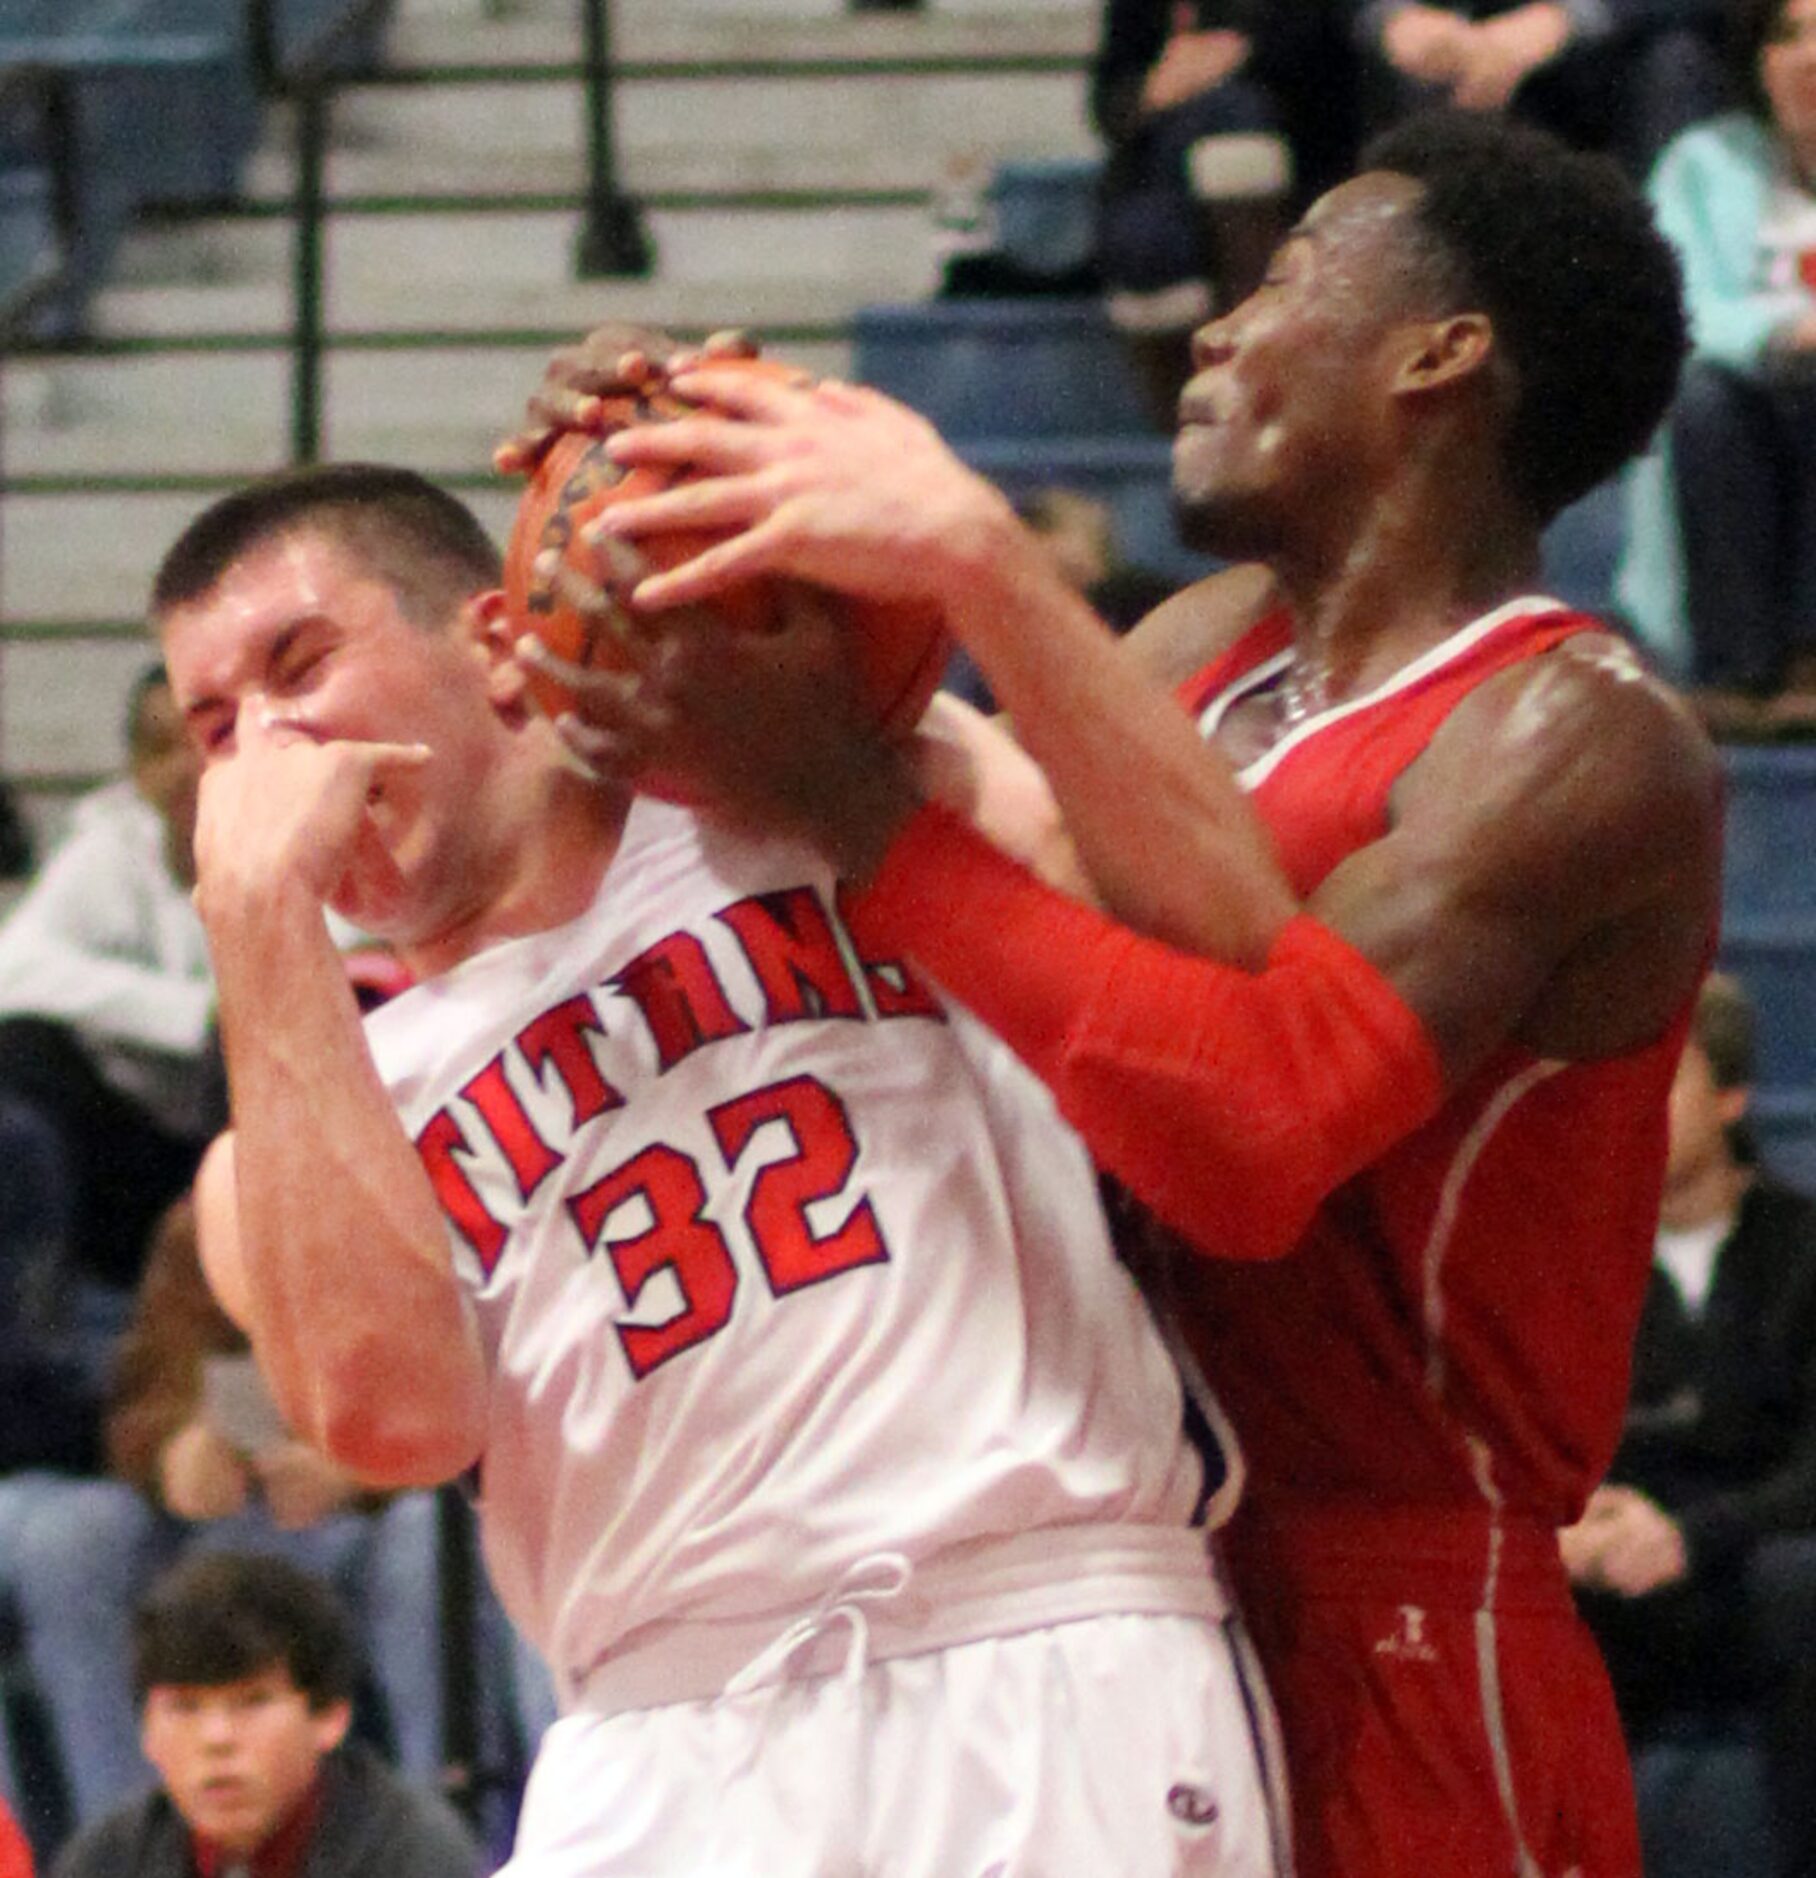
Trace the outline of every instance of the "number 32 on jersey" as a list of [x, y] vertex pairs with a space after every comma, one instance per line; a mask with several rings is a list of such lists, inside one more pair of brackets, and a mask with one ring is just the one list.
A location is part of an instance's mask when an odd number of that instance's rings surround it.
[[[707, 1118], [728, 1174], [734, 1171], [760, 1129], [780, 1123], [792, 1141], [794, 1152], [759, 1166], [750, 1185], [742, 1216], [769, 1291], [776, 1299], [858, 1267], [886, 1261], [889, 1253], [868, 1197], [846, 1205], [838, 1224], [817, 1231], [810, 1210], [823, 1202], [835, 1211], [851, 1179], [858, 1151], [844, 1105], [818, 1078], [797, 1075], [711, 1108]], [[670, 1272], [682, 1298], [682, 1309], [659, 1325], [618, 1324], [618, 1336], [637, 1380], [722, 1329], [732, 1314], [739, 1283], [738, 1269], [724, 1234], [706, 1215], [709, 1194], [696, 1159], [671, 1146], [655, 1143], [568, 1200], [568, 1212], [589, 1251], [602, 1251], [611, 1259], [631, 1309], [655, 1273]], [[647, 1224], [627, 1236], [602, 1239], [613, 1219], [640, 1201]]]

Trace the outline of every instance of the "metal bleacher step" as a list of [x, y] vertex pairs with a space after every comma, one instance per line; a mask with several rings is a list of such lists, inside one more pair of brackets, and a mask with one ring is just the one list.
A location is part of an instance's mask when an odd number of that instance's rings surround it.
[[[610, 317], [698, 335], [729, 323], [753, 326], [774, 349], [818, 372], [852, 375], [851, 320], [859, 308], [927, 293], [937, 268], [929, 203], [950, 165], [1086, 153], [1082, 74], [1097, 29], [1097, 0], [932, 0], [914, 13], [849, 12], [844, 0], [618, 0], [613, 11], [620, 183], [640, 203], [659, 255], [649, 279], [576, 280], [573, 259], [585, 177], [578, 10], [573, 0], [399, 0], [382, 69], [336, 95], [327, 163], [325, 453], [410, 463], [459, 487], [494, 529], [507, 527], [515, 492], [486, 473], [491, 445], [514, 421], [547, 349]], [[69, 794], [118, 764], [118, 701], [149, 651], [140, 622], [150, 570], [183, 523], [228, 485], [285, 461], [289, 445], [294, 120], [274, 105], [233, 209], [142, 222], [126, 237], [83, 346], [8, 358], [0, 382], [6, 482], [0, 493], [0, 759], [42, 827]]]
[[[286, 349], [275, 345], [256, 350], [208, 352], [179, 372], [163, 354], [35, 359], [14, 363], [5, 379], [5, 423], [12, 436], [9, 469], [16, 484], [167, 475], [233, 477], [278, 465], [287, 447], [292, 362]], [[511, 427], [540, 373], [550, 335], [531, 333], [527, 342], [363, 347], [335, 352], [326, 363], [326, 455], [403, 463], [438, 476], [469, 473], [483, 466], [494, 443]], [[848, 375], [851, 349], [843, 341], [781, 344], [776, 353], [820, 375]], [[9, 581], [9, 610], [17, 614], [19, 598]]]

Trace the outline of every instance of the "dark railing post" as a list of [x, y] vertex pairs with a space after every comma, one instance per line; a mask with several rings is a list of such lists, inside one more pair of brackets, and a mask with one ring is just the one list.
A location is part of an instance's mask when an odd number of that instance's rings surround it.
[[588, 158], [587, 203], [575, 253], [576, 272], [583, 278], [647, 276], [654, 264], [654, 249], [637, 205], [619, 191], [613, 123], [613, 65], [611, 51], [610, 0], [580, 0], [585, 63]]
[[314, 463], [320, 457], [324, 318], [324, 175], [329, 123], [330, 79], [313, 73], [292, 92], [296, 114], [296, 186], [293, 243], [293, 348], [291, 461], [296, 464]]

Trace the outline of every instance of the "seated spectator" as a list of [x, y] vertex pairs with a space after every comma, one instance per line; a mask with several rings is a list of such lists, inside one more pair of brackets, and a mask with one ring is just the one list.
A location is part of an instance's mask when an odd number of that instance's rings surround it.
[[[1063, 577], [1088, 598], [1099, 615], [1118, 632], [1127, 631], [1176, 590], [1176, 584], [1164, 576], [1126, 560], [1117, 539], [1115, 515], [1109, 504], [1085, 491], [1063, 485], [1045, 485], [1015, 499], [1016, 511], [1042, 541]], [[996, 708], [990, 689], [968, 654], [961, 647], [954, 655], [943, 680], [943, 688], [988, 713]]]
[[1705, 986], [1670, 1101], [1670, 1136], [1657, 1254], [1639, 1335], [1625, 1435], [1607, 1480], [1560, 1542], [1582, 1611], [1601, 1643], [1630, 1742], [1642, 1746], [1672, 1717], [1744, 1702], [1761, 1710], [1787, 1878], [1816, 1871], [1816, 1531], [1816, 1205], [1754, 1167], [1743, 1130], [1752, 1066], [1752, 1011], [1738, 985], [1718, 975]]
[[1741, 737], [1816, 730], [1816, 617], [1808, 602], [1816, 583], [1816, 177], [1816, 5], [1810, 0], [1738, 0], [1731, 51], [1747, 107], [1688, 132], [1665, 153], [1650, 184], [1658, 219], [1682, 257], [1695, 346], [1661, 447], [1632, 474], [1621, 599], [1642, 637], [1689, 678], [1713, 731]]
[[481, 1857], [467, 1831], [438, 1798], [400, 1780], [368, 1750], [347, 1740], [358, 1662], [344, 1615], [324, 1585], [293, 1566], [269, 1558], [223, 1553], [187, 1561], [156, 1584], [133, 1618], [133, 1681], [144, 1748], [162, 1784], [88, 1828], [56, 1861], [53, 1878], [182, 1878], [202, 1874], [304, 1874], [311, 1878], [475, 1878]]
[[1127, 559], [1117, 537], [1115, 513], [1108, 503], [1082, 490], [1061, 485], [1047, 485], [1017, 500], [1017, 513], [1042, 540], [1065, 578], [1086, 596], [1100, 616], [1117, 632], [1126, 632], [1178, 588], [1176, 581]]
[[21, 1640], [77, 1825], [91, 1821], [143, 1781], [145, 1773], [131, 1707], [129, 1612], [156, 1573], [188, 1553], [230, 1549], [276, 1556], [330, 1579], [358, 1617], [387, 1731], [404, 1772], [426, 1787], [440, 1779], [442, 1723], [436, 1520], [433, 1495], [374, 1496], [284, 1431], [259, 1390], [244, 1337], [214, 1302], [201, 1271], [188, 1200], [171, 1210], [155, 1240], [124, 1342], [103, 1432], [112, 1480], [56, 1480], [40, 1475], [0, 1484], [0, 1508], [16, 1507], [0, 1534]]
[[188, 1187], [204, 1147], [225, 1121], [224, 1091], [213, 1027], [213, 987], [203, 933], [190, 899], [197, 762], [161, 668], [153, 668], [132, 689], [127, 726], [131, 777], [97, 791], [76, 806], [69, 836], [0, 928], [0, 1099], [34, 1115], [52, 1134], [63, 1159], [69, 1254], [77, 1304], [95, 1320], [92, 1350], [98, 1371], [127, 1311], [151, 1232], [163, 1210]]
[[29, 877], [34, 861], [34, 848], [29, 827], [18, 805], [11, 787], [4, 778], [0, 778], [0, 884], [21, 881]]
[[1106, 0], [1090, 92], [1092, 116], [1107, 148], [1098, 215], [1097, 257], [1111, 319], [1126, 339], [1161, 427], [1171, 430], [1177, 393], [1188, 374], [1189, 335], [1217, 309], [1238, 303], [1255, 287], [1295, 208], [1346, 169], [1353, 148], [1341, 35], [1330, 25], [1328, 0]]
[[1660, 152], [1675, 135], [1720, 109], [1725, 100], [1719, 52], [1720, 0], [1351, 0], [1362, 67], [1364, 118], [1373, 129], [1419, 108], [1446, 104], [1477, 110], [1512, 110], [1583, 148], [1603, 150], [1618, 159], [1636, 180], [1643, 180]]

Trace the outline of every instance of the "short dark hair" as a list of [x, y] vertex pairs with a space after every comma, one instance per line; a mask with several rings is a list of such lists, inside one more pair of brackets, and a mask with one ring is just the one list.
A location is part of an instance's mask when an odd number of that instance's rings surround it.
[[419, 625], [438, 626], [472, 593], [499, 583], [501, 562], [498, 549], [466, 505], [415, 472], [383, 465], [350, 463], [286, 471], [253, 483], [213, 503], [190, 523], [165, 555], [154, 581], [150, 608], [155, 618], [205, 597], [237, 561], [255, 549], [289, 534], [314, 531], [345, 546], [392, 588], [407, 615]]
[[1707, 1059], [1715, 1087], [1723, 1089], [1748, 1087], [1755, 1074], [1756, 1024], [1753, 1004], [1739, 980], [1718, 971], [1707, 976], [1697, 998], [1692, 1021], [1692, 1037]]
[[134, 1695], [141, 1707], [152, 1687], [212, 1687], [239, 1681], [281, 1665], [316, 1713], [353, 1696], [361, 1672], [348, 1615], [326, 1583], [278, 1557], [223, 1551], [190, 1556], [160, 1577], [137, 1606], [133, 1622]]
[[136, 747], [141, 738], [141, 717], [148, 699], [156, 692], [169, 689], [170, 681], [166, 667], [160, 660], [147, 665], [133, 681], [128, 693], [125, 716], [125, 730], [129, 748]]
[[1611, 159], [1576, 151], [1544, 132], [1491, 114], [1439, 111], [1414, 116], [1372, 141], [1362, 152], [1360, 168], [1403, 175], [1421, 185], [1414, 221], [1429, 241], [1443, 292], [1456, 307], [1486, 312], [1515, 382], [1502, 446], [1508, 474], [1540, 524], [1601, 482], [1644, 446], [1669, 407], [1689, 340], [1678, 261], [1643, 197]]
[[1726, 18], [1726, 50], [1731, 80], [1739, 96], [1750, 111], [1762, 121], [1772, 122], [1773, 113], [1760, 76], [1760, 61], [1765, 46], [1773, 36], [1789, 4], [1789, 0], [1730, 0]]

